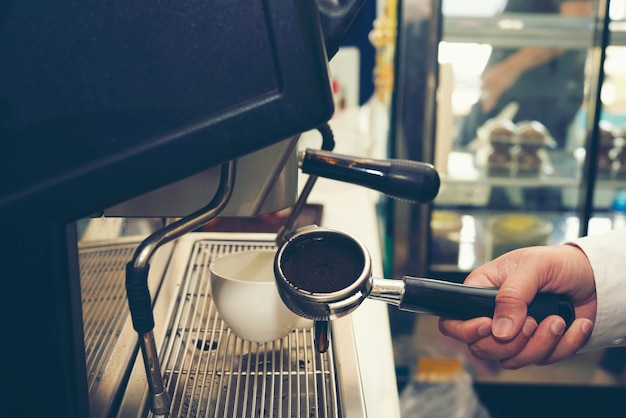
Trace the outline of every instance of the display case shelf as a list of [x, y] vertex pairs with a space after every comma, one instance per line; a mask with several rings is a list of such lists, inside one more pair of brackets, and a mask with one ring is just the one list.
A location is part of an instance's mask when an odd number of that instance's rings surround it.
[[[489, 223], [494, 216], [509, 213], [520, 213], [514, 210], [508, 212], [488, 210], [482, 208], [470, 209], [466, 208], [458, 211], [462, 220], [462, 226], [459, 236], [458, 258], [456, 264], [451, 263], [445, 264], [430, 264], [429, 269], [429, 275], [439, 277], [451, 278], [456, 282], [458, 278], [463, 279], [471, 270], [490, 260], [489, 239]], [[534, 215], [552, 224], [552, 230], [546, 244], [555, 245], [574, 239], [578, 236], [579, 220], [577, 213], [573, 211], [556, 212], [547, 211], [543, 212], [533, 212]], [[600, 212], [589, 220], [590, 234], [596, 234], [608, 231], [617, 227], [624, 227], [624, 218], [620, 216], [615, 216], [610, 212]]]
[[[519, 14], [507, 13], [493, 17], [473, 17], [445, 16], [443, 22], [442, 41], [462, 43], [481, 43], [499, 47], [538, 46], [571, 49], [586, 49], [592, 47], [595, 23], [594, 18], [557, 16], [550, 14], [543, 15], [535, 14]], [[611, 39], [610, 45], [621, 46], [626, 45], [626, 21], [621, 20], [610, 22]]]
[[457, 42], [464, 43], [471, 42], [482, 43], [500, 47], [543, 46], [566, 48], [587, 48], [591, 47], [594, 24], [593, 19], [589, 18], [554, 16], [538, 16], [537, 14], [507, 13], [498, 16], [482, 17], [468, 17], [448, 16], [444, 17], [443, 26], [442, 40], [446, 42]]

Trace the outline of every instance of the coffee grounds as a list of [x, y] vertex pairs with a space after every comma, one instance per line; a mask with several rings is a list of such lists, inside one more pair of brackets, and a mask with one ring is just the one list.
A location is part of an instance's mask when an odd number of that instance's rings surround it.
[[314, 293], [331, 293], [344, 289], [352, 284], [362, 274], [364, 266], [364, 256], [362, 250], [354, 241], [342, 236], [328, 235], [330, 236], [315, 236], [291, 246], [284, 251], [281, 267], [285, 276], [290, 283], [298, 289]]

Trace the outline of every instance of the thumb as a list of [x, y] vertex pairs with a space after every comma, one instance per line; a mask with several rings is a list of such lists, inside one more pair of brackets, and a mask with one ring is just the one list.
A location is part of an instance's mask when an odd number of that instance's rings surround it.
[[526, 295], [521, 290], [516, 288], [514, 284], [504, 283], [496, 296], [496, 305], [494, 313], [492, 329], [492, 334], [496, 339], [509, 340], [516, 336], [521, 330], [527, 315], [527, 299], [531, 301], [535, 294]]

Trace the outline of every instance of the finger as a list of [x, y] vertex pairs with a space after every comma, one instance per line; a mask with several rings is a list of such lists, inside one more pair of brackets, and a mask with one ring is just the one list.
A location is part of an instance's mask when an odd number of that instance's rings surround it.
[[520, 352], [509, 358], [503, 359], [500, 363], [503, 368], [508, 369], [517, 369], [532, 364], [538, 364], [551, 356], [563, 335], [565, 328], [565, 322], [561, 317], [555, 316], [550, 316], [540, 323], [535, 332], [526, 345]]
[[466, 344], [470, 344], [491, 335], [492, 323], [491, 318], [485, 317], [480, 317], [463, 321], [450, 319], [440, 318], [438, 323], [439, 331], [444, 335]]
[[511, 358], [515, 356], [521, 352], [527, 344], [537, 327], [536, 321], [532, 318], [527, 318], [521, 330], [521, 332], [509, 341], [504, 341], [491, 337], [487, 337], [467, 346], [473, 356], [479, 359], [500, 360]]
[[536, 364], [545, 365], [551, 364], [572, 356], [582, 348], [591, 335], [593, 327], [593, 322], [585, 317], [574, 321], [565, 333], [549, 356]]
[[539, 287], [537, 280], [538, 274], [532, 266], [528, 268], [528, 263], [524, 264], [520, 262], [517, 269], [511, 272], [507, 280], [503, 282], [496, 296], [496, 306], [494, 312], [494, 324], [492, 332], [495, 338], [505, 341], [510, 339], [517, 335], [523, 325], [527, 315], [527, 307], [534, 298]]

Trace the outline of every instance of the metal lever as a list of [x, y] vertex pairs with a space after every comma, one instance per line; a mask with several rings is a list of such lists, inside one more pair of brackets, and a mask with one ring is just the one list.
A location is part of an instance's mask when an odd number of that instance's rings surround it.
[[299, 155], [301, 169], [305, 173], [359, 185], [377, 190], [394, 198], [407, 200], [416, 203], [425, 203], [433, 200], [439, 191], [440, 181], [438, 173], [431, 164], [416, 161], [395, 159], [381, 160], [343, 155], [325, 151], [307, 150]]
[[126, 286], [129, 306], [134, 328], [138, 334], [150, 392], [152, 399], [151, 409], [154, 414], [164, 415], [169, 413], [171, 400], [164, 386], [153, 330], [154, 324], [151, 299], [148, 286], [149, 260], [159, 247], [205, 224], [217, 216], [226, 206], [232, 194], [235, 182], [236, 161], [231, 161], [222, 165], [219, 187], [213, 199], [203, 208], [157, 231], [144, 240], [135, 251], [133, 258], [126, 266]]

